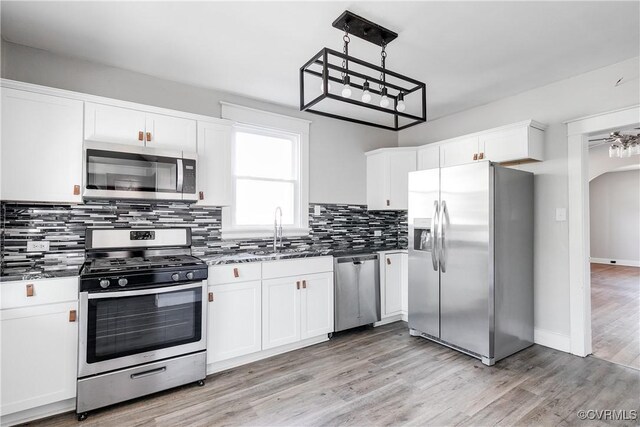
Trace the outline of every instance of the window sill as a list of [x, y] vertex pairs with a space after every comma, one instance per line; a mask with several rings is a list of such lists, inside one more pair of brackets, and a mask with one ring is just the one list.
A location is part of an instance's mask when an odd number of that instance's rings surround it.
[[[224, 240], [234, 240], [255, 239], [274, 238], [274, 229], [238, 230], [222, 229], [221, 234], [221, 238]], [[283, 238], [294, 237], [304, 237], [309, 236], [310, 232], [309, 228], [287, 228], [283, 230]]]

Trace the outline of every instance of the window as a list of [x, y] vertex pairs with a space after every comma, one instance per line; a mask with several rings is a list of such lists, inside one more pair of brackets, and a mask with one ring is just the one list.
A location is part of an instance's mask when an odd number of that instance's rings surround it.
[[307, 182], [308, 156], [307, 152], [308, 134], [291, 127], [283, 129], [283, 120], [300, 120], [239, 107], [223, 104], [223, 117], [227, 118], [234, 113], [238, 121], [237, 111], [228, 111], [230, 108], [256, 116], [253, 124], [238, 123], [234, 128], [232, 155], [232, 171], [233, 195], [231, 207], [223, 209], [223, 228], [222, 233], [224, 238], [244, 238], [269, 237], [273, 235], [275, 211], [278, 206], [282, 209], [283, 234], [287, 236], [308, 234], [308, 186]]

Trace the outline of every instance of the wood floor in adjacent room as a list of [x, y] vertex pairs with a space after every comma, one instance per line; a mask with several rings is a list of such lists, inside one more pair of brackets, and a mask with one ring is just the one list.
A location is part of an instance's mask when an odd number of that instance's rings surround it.
[[640, 268], [633, 267], [599, 264], [591, 264], [592, 342], [592, 350], [594, 356], [605, 360], [640, 369]]
[[[366, 328], [336, 335], [331, 341], [210, 376], [204, 388], [191, 385], [94, 412], [81, 425], [120, 426], [245, 425], [273, 426], [278, 425], [467, 425], [569, 425], [582, 423], [577, 417], [578, 410], [600, 409], [639, 410], [640, 372], [595, 358], [582, 358], [536, 345], [488, 368], [470, 357], [420, 338], [409, 336], [406, 323], [398, 322], [374, 329]], [[42, 420], [42, 425], [60, 426], [79, 425], [73, 413]], [[633, 420], [616, 424], [636, 425]]]

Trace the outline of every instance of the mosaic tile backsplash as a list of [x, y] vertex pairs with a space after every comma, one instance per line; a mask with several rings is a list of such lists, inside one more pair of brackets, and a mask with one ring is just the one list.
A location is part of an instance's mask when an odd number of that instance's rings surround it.
[[[241, 240], [222, 240], [221, 235], [222, 207], [202, 207], [178, 203], [93, 202], [81, 205], [29, 205], [9, 203], [1, 203], [2, 232], [0, 245], [2, 276], [39, 271], [43, 272], [76, 269], [84, 262], [84, 243], [86, 227], [192, 227], [192, 250], [194, 255], [229, 254], [270, 247], [273, 239]], [[320, 204], [320, 215], [314, 215], [314, 204], [309, 207], [310, 236], [283, 239], [283, 247], [316, 250], [370, 249], [375, 250], [407, 248], [407, 211], [368, 211], [364, 205]], [[50, 249], [47, 253], [27, 252], [27, 240], [46, 240], [50, 242]], [[375, 236], [375, 231], [380, 231], [381, 236]]]

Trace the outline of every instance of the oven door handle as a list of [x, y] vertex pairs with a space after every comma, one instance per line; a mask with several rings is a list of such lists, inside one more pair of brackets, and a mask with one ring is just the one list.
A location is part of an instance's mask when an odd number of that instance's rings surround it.
[[102, 299], [144, 295], [159, 294], [197, 288], [204, 286], [202, 282], [192, 283], [194, 282], [182, 285], [157, 288], [144, 289], [112, 292], [106, 291], [87, 294], [88, 299]]

